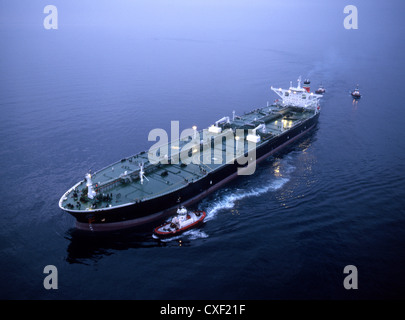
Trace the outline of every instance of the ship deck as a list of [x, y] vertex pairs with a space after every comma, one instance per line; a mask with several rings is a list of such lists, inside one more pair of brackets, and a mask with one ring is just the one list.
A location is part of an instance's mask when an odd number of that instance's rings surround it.
[[[92, 174], [93, 187], [97, 193], [96, 199], [89, 199], [81, 195], [87, 188], [85, 179], [80, 182], [66, 192], [59, 203], [62, 208], [73, 211], [104, 210], [154, 198], [172, 192], [198, 180], [210, 173], [225, 165], [227, 160], [235, 161], [235, 129], [253, 129], [260, 124], [264, 124], [266, 133], [258, 133], [262, 139], [253, 147], [255, 148], [266, 141], [275, 137], [313, 116], [314, 111], [300, 108], [284, 107], [274, 105], [257, 109], [243, 115], [236, 117], [227, 124], [221, 125], [222, 133], [210, 133], [210, 136], [205, 138], [203, 130], [197, 132], [199, 139], [195, 139], [194, 147], [190, 148], [190, 144], [193, 140], [192, 136], [170, 142], [166, 145], [159, 146], [160, 150], [170, 150], [170, 154], [165, 158], [165, 154], [160, 155], [157, 148], [125, 158], [102, 169]], [[176, 157], [181, 158], [186, 152], [191, 163], [186, 164], [174, 161]], [[243, 139], [245, 151], [250, 151], [251, 145], [246, 142], [246, 134]], [[144, 177], [142, 182], [140, 174], [140, 164], [143, 164]], [[152, 159], [161, 161], [156, 164], [151, 163]], [[170, 159], [170, 164], [161, 163], [165, 160]], [[215, 138], [211, 143], [211, 136]]]

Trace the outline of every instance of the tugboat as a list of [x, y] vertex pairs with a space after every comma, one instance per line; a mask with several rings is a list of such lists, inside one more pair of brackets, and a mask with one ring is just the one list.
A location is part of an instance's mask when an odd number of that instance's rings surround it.
[[177, 211], [177, 215], [173, 217], [170, 221], [154, 229], [154, 233], [156, 236], [164, 238], [173, 236], [178, 235], [182, 233], [187, 230], [197, 226], [201, 224], [206, 216], [206, 213], [203, 211], [197, 211], [191, 212], [187, 210], [183, 205]]
[[359, 91], [359, 90], [358, 86], [359, 88], [358, 84], [353, 92], [351, 92], [351, 94], [354, 99], [360, 99], [361, 97], [361, 95]]
[[326, 90], [325, 89], [322, 84], [321, 84], [317, 90], [314, 92], [317, 94], [324, 94]]

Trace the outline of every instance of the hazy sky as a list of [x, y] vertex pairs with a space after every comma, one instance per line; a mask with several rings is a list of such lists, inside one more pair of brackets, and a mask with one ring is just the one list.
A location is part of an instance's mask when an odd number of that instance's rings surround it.
[[341, 27], [344, 17], [343, 8], [349, 4], [357, 5], [359, 12], [359, 25], [364, 28], [372, 26], [380, 28], [384, 28], [390, 25], [398, 28], [402, 28], [402, 18], [405, 1], [388, 1], [314, 0], [301, 1], [297, 0], [113, 0], [15, 0], [0, 0], [1, 28], [8, 28], [26, 25], [41, 28], [44, 17], [43, 8], [50, 3], [58, 8], [59, 20], [59, 28], [71, 26], [76, 26], [84, 28], [94, 26], [140, 32], [187, 31], [217, 30], [219, 32], [226, 30], [235, 32], [245, 30], [261, 32], [264, 26], [273, 26], [271, 31], [302, 32], [308, 37], [308, 31], [313, 32], [317, 30], [322, 33], [324, 28], [336, 23]]
[[[104, 36], [125, 39], [129, 37], [141, 39], [184, 39], [196, 41], [230, 41], [246, 43], [251, 39], [257, 42], [267, 43], [274, 48], [285, 48], [295, 51], [304, 50], [310, 46], [340, 48], [342, 43], [352, 43], [352, 47], [360, 50], [367, 46], [371, 54], [380, 51], [402, 52], [404, 29], [403, 16], [405, 5], [404, 0], [377, 1], [363, 0], [341, 0], [219, 0], [62, 0], [0, 0], [0, 38], [5, 46], [19, 39], [21, 34], [27, 36], [25, 30], [37, 31], [46, 36], [68, 36], [70, 31], [73, 38], [82, 35], [95, 42], [103, 40]], [[349, 4], [355, 5], [358, 9], [358, 30], [347, 30], [342, 26], [345, 15], [342, 9]], [[47, 4], [55, 5], [58, 10], [58, 30], [45, 30], [43, 24], [46, 15], [43, 11]], [[19, 35], [13, 31], [23, 31]]]

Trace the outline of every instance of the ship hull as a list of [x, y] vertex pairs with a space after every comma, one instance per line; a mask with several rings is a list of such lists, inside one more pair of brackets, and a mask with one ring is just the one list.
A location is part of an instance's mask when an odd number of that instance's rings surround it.
[[[122, 229], [144, 225], [164, 218], [174, 214], [180, 205], [189, 206], [199, 201], [218, 189], [238, 176], [238, 169], [239, 165], [235, 163], [225, 165], [219, 169], [208, 174], [204, 177], [197, 181], [190, 183], [181, 189], [172, 192], [163, 196], [119, 207], [109, 208], [101, 211], [87, 212], [77, 212], [69, 210], [65, 210], [76, 218], [76, 228], [83, 230], [96, 231], [106, 231]], [[302, 137], [316, 126], [319, 116], [319, 112], [312, 117], [293, 128], [259, 146], [256, 150], [256, 158], [255, 165]]]

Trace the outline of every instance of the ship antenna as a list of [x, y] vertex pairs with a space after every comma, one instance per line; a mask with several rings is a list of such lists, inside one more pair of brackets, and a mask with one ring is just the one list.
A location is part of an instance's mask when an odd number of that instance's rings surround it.
[[144, 171], [143, 169], [144, 165], [143, 161], [140, 165], [139, 163], [140, 169], [139, 173], [141, 184], [143, 184], [143, 180], [144, 178], [148, 181], [150, 180], [144, 175]]

